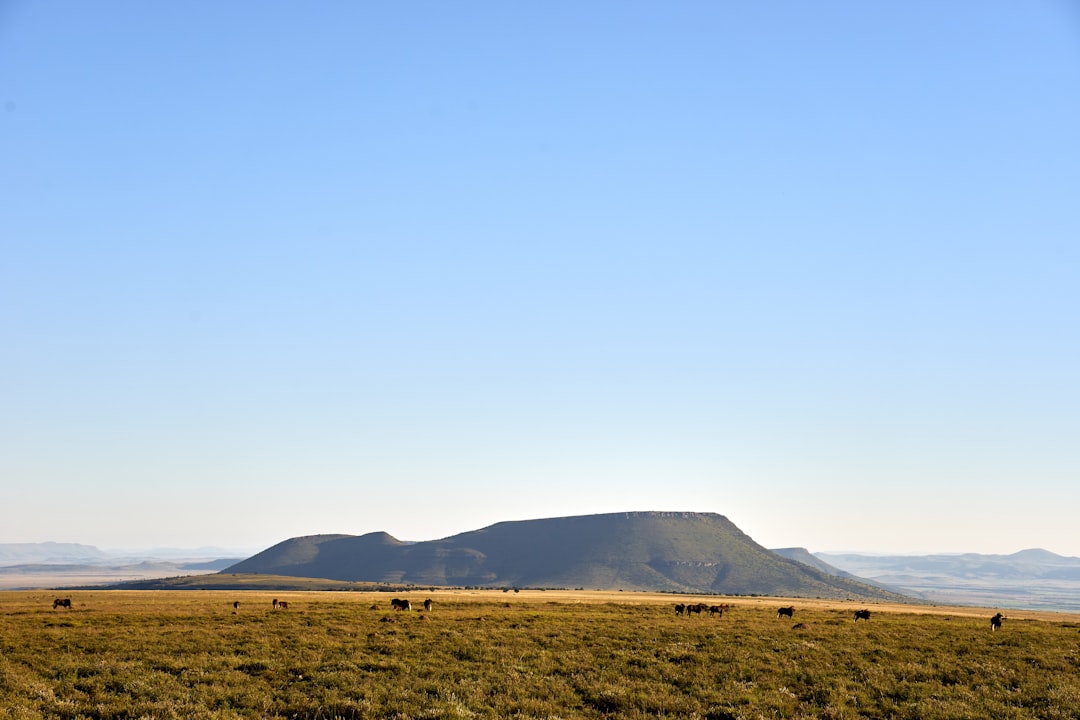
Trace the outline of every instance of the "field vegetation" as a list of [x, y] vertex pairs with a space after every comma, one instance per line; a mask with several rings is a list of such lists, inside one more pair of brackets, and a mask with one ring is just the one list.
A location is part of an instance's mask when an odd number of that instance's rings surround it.
[[[391, 612], [389, 593], [247, 591], [79, 591], [71, 593], [73, 609], [52, 608], [53, 595], [41, 591], [0, 593], [0, 718], [616, 718], [1008, 718], [1080, 718], [1080, 617], [1063, 615], [1011, 613], [1000, 632], [990, 632], [990, 611], [870, 605], [871, 621], [853, 623], [855, 603], [610, 593], [441, 591], [408, 593], [412, 612]], [[731, 605], [722, 617], [674, 615], [674, 603], [698, 601]], [[776, 619], [780, 604], [796, 606], [794, 619]], [[415, 610], [426, 596], [434, 600], [432, 611]], [[273, 598], [289, 601], [288, 610], [272, 609]]]

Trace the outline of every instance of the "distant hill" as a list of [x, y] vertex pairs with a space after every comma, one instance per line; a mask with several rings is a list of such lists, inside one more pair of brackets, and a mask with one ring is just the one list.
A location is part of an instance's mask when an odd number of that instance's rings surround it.
[[111, 584], [151, 578], [175, 577], [180, 575], [191, 576], [215, 573], [236, 562], [236, 558], [223, 558], [209, 561], [177, 562], [165, 560], [146, 560], [130, 564], [94, 563], [79, 564], [45, 563], [0, 566], [0, 590], [8, 590], [51, 587], [85, 586]]
[[794, 560], [818, 569], [831, 575], [853, 578], [856, 577], [831, 565], [816, 557], [805, 548], [799, 547], [790, 547], [788, 548], [773, 548], [772, 552], [789, 559]]
[[792, 547], [790, 548], [775, 548], [771, 551], [788, 559], [796, 561], [815, 568], [830, 575], [866, 582], [866, 580], [833, 566], [814, 555], [808, 549], [800, 547]]
[[969, 553], [950, 555], [945, 554], [912, 556], [902, 555], [874, 555], [855, 553], [814, 553], [817, 560], [869, 580], [933, 602], [1053, 610], [1080, 611], [1080, 558], [1061, 556], [1042, 549], [1028, 549], [1009, 555], [1000, 555]]
[[683, 512], [631, 512], [500, 523], [433, 542], [405, 543], [381, 531], [360, 536], [322, 535], [291, 538], [228, 568], [221, 573], [254, 573], [358, 582], [450, 586], [616, 589], [698, 593], [876, 599], [895, 601], [911, 600], [894, 592], [829, 573], [776, 554], [757, 544], [726, 518], [718, 514]]
[[100, 584], [138, 579], [155, 578], [180, 575], [213, 573], [233, 564], [247, 553], [215, 554], [223, 551], [216, 548], [201, 548], [189, 550], [163, 548], [145, 551], [103, 551], [93, 546], [70, 543], [43, 542], [36, 543], [0, 544], [0, 590]]
[[87, 563], [100, 562], [108, 559], [109, 555], [93, 546], [73, 543], [45, 542], [41, 543], [0, 543], [0, 566], [41, 563]]
[[958, 578], [992, 578], [1002, 580], [1034, 580], [1051, 579], [1080, 581], [1080, 558], [1060, 556], [1042, 549], [1028, 549], [1009, 555], [966, 553], [911, 556], [901, 555], [873, 555], [857, 553], [815, 553], [817, 559], [851, 571], [869, 577], [891, 578], [901, 580], [914, 577], [943, 576]]

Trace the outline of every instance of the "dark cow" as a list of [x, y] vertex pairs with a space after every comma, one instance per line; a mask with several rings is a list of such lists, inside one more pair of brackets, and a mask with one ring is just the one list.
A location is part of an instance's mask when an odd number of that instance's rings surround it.
[[53, 608], [62, 607], [69, 609], [73, 608], [72, 607], [71, 599], [69, 598], [60, 599], [60, 598], [54, 599]]
[[432, 608], [432, 600], [429, 598], [424, 600], [423, 605], [425, 611], [430, 612]]
[[858, 623], [857, 622], [861, 619], [867, 622], [870, 618], [870, 611], [866, 609], [855, 611], [854, 616], [854, 622]]
[[686, 605], [682, 603], [675, 604], [675, 613], [677, 617], [685, 613]]
[[795, 611], [794, 605], [787, 607], [782, 607], [778, 609], [777, 614], [777, 619], [783, 617], [792, 618]]
[[234, 601], [233, 605], [234, 611], [239, 609], [240, 605], [240, 602], [238, 601]]
[[273, 601], [273, 609], [288, 609], [288, 601], [279, 600], [275, 598]]
[[686, 606], [686, 611], [687, 615], [691, 614], [691, 613], [700, 615], [702, 612], [707, 611], [709, 606], [704, 603], [700, 603], [696, 604], [691, 604]]
[[1008, 619], [999, 612], [993, 616], [990, 620], [991, 628], [993, 632], [1001, 628], [1003, 620]]
[[724, 611], [728, 609], [729, 605], [725, 604], [715, 605], [708, 607], [709, 616], [718, 615], [722, 618]]
[[272, 602], [272, 608], [277, 609], [279, 605], [279, 601], [275, 598]]
[[393, 610], [411, 611], [411, 602], [407, 599], [401, 599], [395, 598], [391, 600], [391, 606]]

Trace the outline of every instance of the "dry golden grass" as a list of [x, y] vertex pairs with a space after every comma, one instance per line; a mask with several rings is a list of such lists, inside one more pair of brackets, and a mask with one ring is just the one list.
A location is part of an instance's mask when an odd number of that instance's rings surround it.
[[[53, 592], [0, 592], [0, 718], [524, 718], [708, 718], [715, 720], [770, 718], [1080, 718], [1080, 616], [1011, 611], [1002, 632], [989, 632], [989, 609], [874, 604], [870, 623], [852, 623], [853, 612], [865, 604], [785, 598], [720, 598], [620, 592], [443, 590], [403, 593], [417, 608], [426, 596], [436, 603], [431, 613], [390, 611], [391, 593], [337, 592], [252, 591], [72, 591], [73, 609], [52, 609]], [[674, 616], [675, 602], [729, 603], [723, 618]], [[795, 619], [776, 619], [777, 606], [794, 604]], [[289, 602], [289, 610], [273, 610], [273, 598]]]

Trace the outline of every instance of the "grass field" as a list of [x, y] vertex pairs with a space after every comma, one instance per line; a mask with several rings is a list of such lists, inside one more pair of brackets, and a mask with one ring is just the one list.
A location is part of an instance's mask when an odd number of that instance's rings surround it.
[[[219, 591], [80, 591], [71, 593], [73, 609], [52, 609], [53, 593], [0, 592], [0, 718], [748, 718], [1080, 718], [1080, 616], [1013, 612], [1000, 632], [990, 633], [988, 610], [871, 605], [872, 620], [853, 624], [854, 603], [791, 600], [797, 609], [793, 620], [775, 618], [781, 599], [731, 598], [724, 617], [675, 617], [673, 604], [694, 598], [631, 593], [442, 591], [404, 594], [417, 606], [426, 596], [435, 600], [432, 612], [391, 612], [387, 593]], [[271, 609], [274, 596], [289, 602], [288, 610]]]

